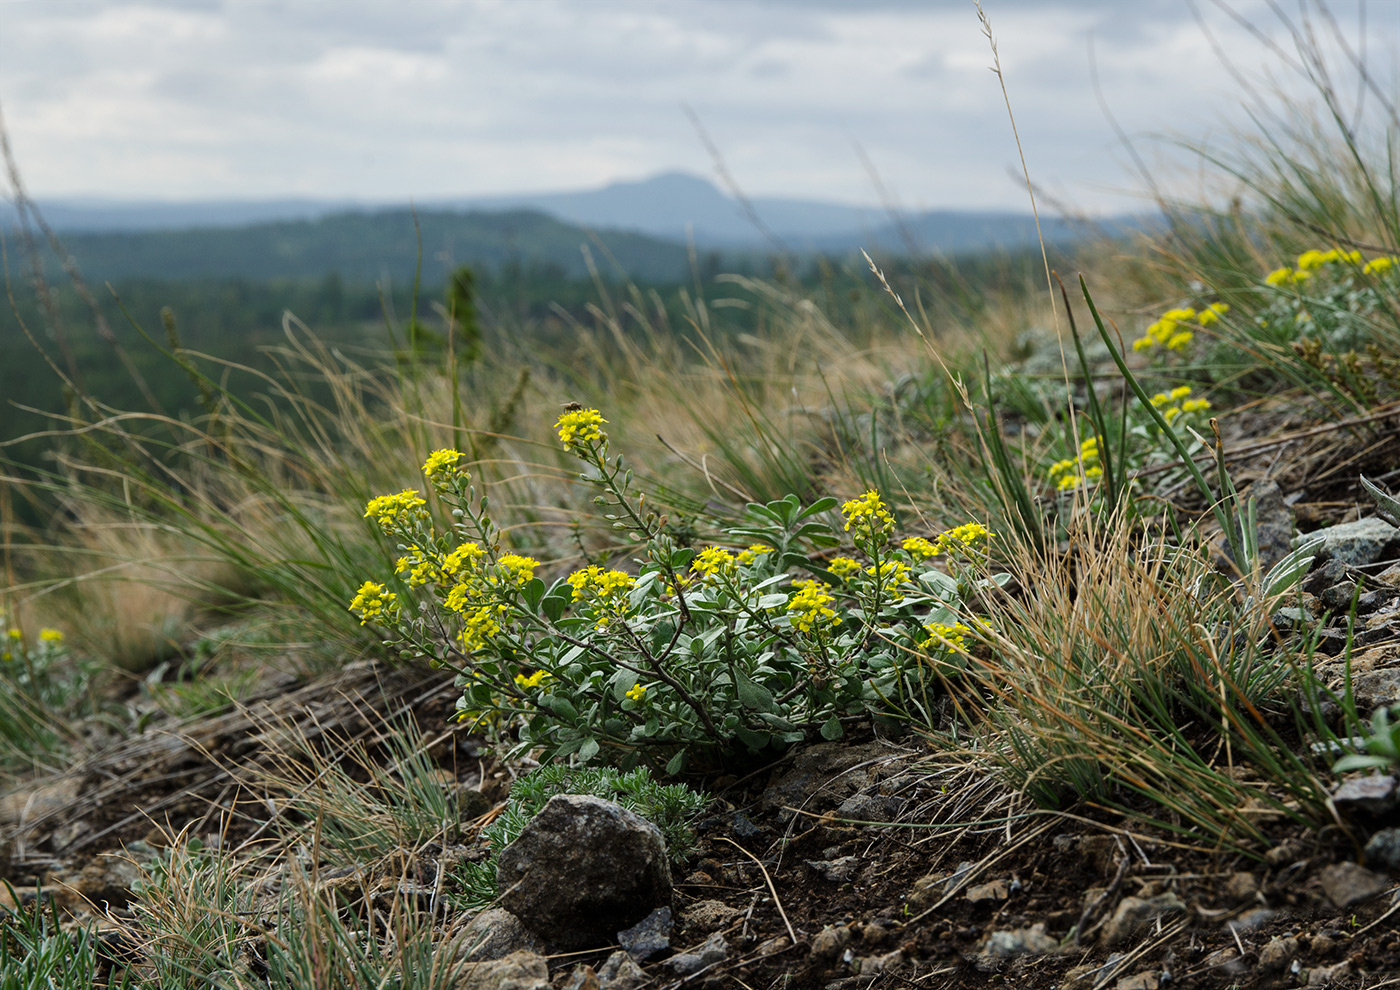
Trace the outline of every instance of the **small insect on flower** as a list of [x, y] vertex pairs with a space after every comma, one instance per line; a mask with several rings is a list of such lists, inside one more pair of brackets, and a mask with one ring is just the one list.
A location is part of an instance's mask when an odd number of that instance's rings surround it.
[[607, 437], [600, 427], [607, 422], [597, 409], [585, 408], [576, 408], [565, 412], [556, 423], [559, 439], [567, 449], [575, 450], [594, 442], [606, 442]]

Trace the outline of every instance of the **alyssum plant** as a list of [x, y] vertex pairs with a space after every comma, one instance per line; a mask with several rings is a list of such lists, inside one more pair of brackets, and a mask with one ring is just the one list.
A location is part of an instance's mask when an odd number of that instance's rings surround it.
[[[718, 757], [741, 746], [753, 751], [798, 741], [813, 729], [829, 740], [843, 736], [842, 720], [873, 710], [906, 714], [922, 706], [925, 690], [943, 672], [961, 667], [973, 621], [962, 604], [978, 586], [995, 579], [977, 576], [988, 531], [972, 522], [936, 537], [894, 541], [894, 518], [876, 491], [868, 491], [840, 508], [855, 554], [817, 561], [812, 554], [843, 542], [828, 512], [838, 503], [827, 497], [804, 508], [795, 496], [748, 508], [747, 525], [728, 530], [728, 543], [698, 550], [677, 545], [619, 458], [611, 459], [599, 411], [574, 408], [557, 422], [561, 442], [585, 464], [584, 480], [601, 490], [595, 500], [638, 547], [635, 573], [592, 564], [548, 585], [535, 575], [538, 561], [504, 550], [484, 496], [478, 499], [456, 450], [436, 450], [423, 465], [433, 501], [451, 513], [451, 523], [437, 527], [427, 498], [414, 489], [372, 499], [366, 512], [401, 549], [396, 568], [402, 594], [367, 580], [351, 605], [352, 612], [391, 633], [386, 646], [456, 671], [463, 691], [458, 717], [488, 723], [515, 722], [523, 747], [542, 747], [546, 756], [631, 765], [642, 760], [678, 773], [692, 756]], [[939, 556], [952, 561], [952, 576], [928, 563]]]

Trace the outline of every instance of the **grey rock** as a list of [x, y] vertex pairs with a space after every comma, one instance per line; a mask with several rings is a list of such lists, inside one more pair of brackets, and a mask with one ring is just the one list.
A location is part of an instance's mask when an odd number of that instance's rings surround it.
[[838, 808], [838, 815], [843, 818], [860, 821], [877, 822], [889, 822], [894, 820], [902, 808], [904, 802], [898, 798], [875, 794], [856, 794], [843, 801]]
[[1315, 968], [1308, 971], [1306, 986], [1328, 986], [1333, 985], [1345, 977], [1351, 974], [1351, 965], [1350, 961], [1345, 960], [1331, 966]]
[[1320, 874], [1320, 881], [1324, 892], [1330, 901], [1339, 909], [1344, 909], [1374, 897], [1388, 889], [1389, 885], [1387, 880], [1353, 862], [1344, 862], [1326, 867]]
[[547, 961], [544, 957], [528, 951], [519, 951], [500, 959], [467, 964], [459, 971], [453, 990], [549, 990], [550, 984]]
[[681, 923], [685, 929], [700, 932], [710, 932], [726, 928], [744, 915], [744, 910], [732, 907], [719, 900], [704, 900], [685, 908], [681, 913]]
[[499, 855], [497, 876], [500, 906], [514, 913], [526, 926], [565, 952], [609, 944], [617, 932], [636, 924], [657, 908], [670, 905], [672, 886], [664, 843], [657, 827], [615, 803], [587, 795], [556, 795]]
[[767, 810], [780, 811], [785, 808], [813, 807], [830, 807], [872, 783], [876, 776], [877, 766], [858, 767], [862, 764], [896, 758], [898, 754], [877, 742], [853, 746], [839, 742], [816, 744], [800, 752], [795, 758], [793, 764], [770, 784], [761, 795], [760, 804]]
[[1009, 897], [1009, 888], [1007, 882], [1001, 879], [970, 887], [966, 890], [964, 896], [968, 901], [973, 903], [1003, 901]]
[[1237, 950], [1233, 945], [1216, 950], [1205, 957], [1202, 961], [1201, 966], [1217, 975], [1232, 977], [1240, 976], [1247, 972], [1248, 968], [1240, 958]]
[[1388, 707], [1400, 702], [1400, 669], [1381, 669], [1356, 674], [1353, 678], [1353, 693], [1358, 709], [1364, 714], [1381, 707]]
[[714, 933], [701, 946], [692, 951], [678, 954], [665, 961], [664, 965], [668, 967], [678, 976], [690, 976], [709, 966], [722, 962], [728, 957], [729, 947], [722, 934]]
[[843, 925], [825, 926], [811, 941], [810, 954], [812, 958], [829, 963], [834, 961], [842, 953], [852, 940], [852, 933], [850, 927]]
[[1259, 880], [1251, 873], [1240, 871], [1232, 874], [1224, 888], [1224, 895], [1233, 902], [1242, 902], [1254, 899], [1260, 890]]
[[601, 990], [634, 990], [649, 981], [647, 974], [629, 954], [624, 951], [619, 951], [611, 954], [597, 971], [597, 977]]
[[1232, 933], [1239, 935], [1250, 933], [1263, 927], [1275, 919], [1278, 912], [1272, 909], [1261, 907], [1246, 912], [1229, 921], [1226, 926]]
[[492, 803], [480, 790], [459, 785], [456, 792], [460, 818], [469, 821], [480, 817], [490, 811], [492, 807]]
[[1349, 779], [1340, 784], [1333, 792], [1332, 799], [1335, 806], [1342, 812], [1378, 815], [1386, 813], [1400, 804], [1400, 794], [1397, 790], [1397, 780], [1392, 775], [1374, 775]]
[[1365, 848], [1366, 861], [1370, 865], [1386, 869], [1392, 872], [1400, 872], [1400, 828], [1390, 827], [1378, 831], [1372, 835]]
[[617, 940], [623, 949], [639, 962], [644, 961], [670, 948], [670, 937], [672, 926], [672, 913], [669, 906], [656, 909], [635, 926], [617, 933]]
[[1274, 937], [1259, 951], [1258, 962], [1258, 967], [1260, 971], [1266, 974], [1276, 973], [1284, 969], [1299, 951], [1299, 940], [1295, 937]]
[[82, 789], [82, 778], [75, 776], [58, 778], [42, 784], [30, 784], [0, 796], [0, 826], [16, 826], [18, 830], [42, 818], [60, 814], [72, 808], [76, 803]]
[[548, 948], [541, 939], [527, 928], [516, 916], [501, 908], [491, 908], [483, 911], [470, 921], [464, 929], [459, 954], [463, 960], [478, 961], [497, 960], [519, 951], [546, 953]]
[[1159, 973], [1152, 971], [1143, 971], [1122, 978], [1114, 985], [1114, 990], [1159, 990], [1161, 979]]
[[1349, 581], [1343, 581], [1323, 589], [1319, 597], [1327, 608], [1339, 612], [1348, 611], [1356, 594], [1356, 583]]
[[852, 855], [829, 861], [807, 861], [807, 865], [824, 878], [831, 881], [841, 883], [849, 882], [857, 873], [860, 865], [860, 858]]
[[1042, 955], [1056, 951], [1059, 946], [1058, 940], [1046, 934], [1044, 924], [1036, 924], [1029, 928], [993, 931], [985, 940], [979, 950], [980, 955], [993, 959], [1009, 959], [1025, 955]]
[[1186, 906], [1174, 893], [1169, 892], [1148, 898], [1126, 897], [1120, 902], [1104, 929], [1104, 943], [1109, 946], [1115, 946], [1127, 940], [1141, 927], [1163, 914], [1184, 911]]
[[1389, 545], [1395, 541], [1400, 532], [1397, 528], [1376, 517], [1370, 517], [1325, 528], [1314, 532], [1311, 536], [1324, 540], [1318, 552], [1331, 560], [1354, 566], [1370, 564], [1380, 559]]

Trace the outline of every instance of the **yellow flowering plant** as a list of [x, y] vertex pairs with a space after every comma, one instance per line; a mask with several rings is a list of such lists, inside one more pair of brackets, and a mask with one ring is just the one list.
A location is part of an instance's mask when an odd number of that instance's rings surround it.
[[[841, 504], [829, 497], [804, 506], [795, 496], [748, 508], [744, 520], [701, 548], [680, 545], [640, 492], [622, 458], [609, 456], [606, 422], [596, 409], [570, 408], [556, 423], [561, 444], [586, 466], [580, 482], [596, 487], [605, 518], [637, 547], [631, 561], [585, 564], [546, 583], [540, 562], [507, 549], [454, 453], [437, 450], [424, 463], [424, 478], [453, 521], [445, 530], [434, 526], [425, 493], [410, 489], [369, 502], [365, 514], [400, 546], [398, 592], [371, 576], [349, 606], [363, 621], [387, 632], [386, 644], [406, 655], [455, 670], [462, 692], [457, 717], [513, 734], [522, 748], [541, 748], [547, 757], [627, 765], [643, 762], [679, 771], [691, 757], [711, 763], [728, 753], [785, 746], [812, 734], [839, 739], [846, 721], [876, 711], [907, 710], [912, 691], [969, 649], [969, 639], [931, 637], [928, 626], [961, 628], [963, 595], [980, 581], [990, 533], [976, 522], [935, 536], [896, 541], [894, 514], [874, 489]], [[852, 553], [824, 562], [824, 554], [848, 540]]]

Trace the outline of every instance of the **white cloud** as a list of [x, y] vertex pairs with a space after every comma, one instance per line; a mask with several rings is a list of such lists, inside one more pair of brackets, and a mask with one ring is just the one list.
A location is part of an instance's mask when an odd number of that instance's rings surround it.
[[[987, 46], [970, 3], [899, 0], [368, 0], [168, 0], [47, 0], [31, 3], [0, 2], [0, 95], [29, 186], [42, 195], [202, 198], [300, 195], [392, 200], [587, 186], [677, 168], [709, 173], [711, 163], [681, 108], [693, 105], [724, 153], [731, 171], [750, 192], [870, 201], [872, 184], [851, 144], [858, 141], [906, 206], [1021, 206], [1024, 196], [1007, 173], [1018, 161]], [[1090, 84], [1086, 39], [1092, 31], [1105, 98], [1131, 133], [1174, 130], [1197, 137], [1215, 128], [1237, 89], [1181, 1], [987, 0], [1020, 132], [1035, 179], [1087, 207], [1120, 207], [1129, 201], [1113, 190], [1132, 185]], [[1212, 6], [1205, 10], [1224, 47], [1252, 71], [1264, 62], [1258, 41]], [[1374, 5], [1370, 26], [1395, 36], [1397, 5]], [[1261, 23], [1268, 17], [1263, 2], [1249, 0], [1234, 7]]]

